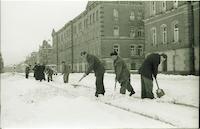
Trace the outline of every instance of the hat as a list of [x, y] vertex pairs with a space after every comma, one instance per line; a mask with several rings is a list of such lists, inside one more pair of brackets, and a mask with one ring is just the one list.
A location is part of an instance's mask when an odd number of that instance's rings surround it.
[[87, 52], [86, 51], [82, 51], [80, 54], [81, 56], [86, 55]]
[[115, 51], [111, 53], [110, 52], [110, 56], [114, 56], [113, 55], [117, 56], [119, 54]]
[[167, 55], [163, 53], [159, 55], [166, 59], [167, 57]]

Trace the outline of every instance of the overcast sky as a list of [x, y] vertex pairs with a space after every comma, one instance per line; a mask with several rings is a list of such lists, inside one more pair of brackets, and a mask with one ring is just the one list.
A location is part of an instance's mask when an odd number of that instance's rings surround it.
[[56, 1], [44, 1], [38, 0], [40, 1], [1, 1], [1, 51], [5, 65], [10, 65], [17, 64], [25, 60], [26, 56], [30, 55], [31, 52], [39, 50], [39, 45], [41, 45], [43, 40], [51, 40], [51, 34], [53, 27], [57, 31], [63, 27], [66, 23], [74, 18], [78, 15], [85, 10], [87, 4], [87, 0], [75, 1], [60, 1], [62, 0]]

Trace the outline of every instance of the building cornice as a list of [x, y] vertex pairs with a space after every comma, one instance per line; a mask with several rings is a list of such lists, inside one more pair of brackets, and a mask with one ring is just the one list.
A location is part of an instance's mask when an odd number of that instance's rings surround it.
[[[160, 12], [155, 15], [149, 17], [145, 19], [144, 20], [145, 26], [147, 23], [148, 22], [152, 20], [157, 19], [159, 19], [153, 22], [155, 22], [162, 21], [160, 20], [169, 19], [167, 18], [182, 14], [183, 13], [188, 12], [186, 10], [180, 11], [180, 9], [187, 7], [188, 7], [188, 4], [183, 4], [185, 5], [179, 6], [179, 7], [175, 9], [175, 8], [168, 10], [164, 12]], [[174, 15], [167, 16], [163, 17], [165, 14], [166, 15], [170, 14], [171, 13]], [[162, 17], [164, 18], [158, 18], [161, 17]], [[173, 13], [176, 12], [175, 14]]]

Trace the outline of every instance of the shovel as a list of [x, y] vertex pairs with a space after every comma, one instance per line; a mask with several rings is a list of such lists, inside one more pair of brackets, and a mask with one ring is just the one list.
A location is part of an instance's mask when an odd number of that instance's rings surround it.
[[116, 85], [117, 81], [115, 81], [114, 91], [116, 91]]
[[82, 86], [78, 83], [84, 78], [84, 76], [75, 84], [70, 84], [74, 86], [75, 89], [77, 86]]
[[158, 97], [159, 98], [160, 98], [165, 95], [164, 90], [159, 88], [159, 87], [156, 77], [155, 79], [157, 86], [158, 90], [157, 88], [156, 93]]

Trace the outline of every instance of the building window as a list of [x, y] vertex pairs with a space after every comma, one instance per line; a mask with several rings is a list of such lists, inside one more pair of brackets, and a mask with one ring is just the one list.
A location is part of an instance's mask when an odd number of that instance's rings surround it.
[[93, 24], [95, 21], [95, 13], [93, 13]]
[[115, 8], [113, 11], [113, 14], [114, 20], [118, 20], [118, 12]]
[[136, 68], [136, 63], [131, 63], [131, 70], [135, 70]]
[[86, 29], [88, 26], [88, 17], [86, 20]]
[[96, 21], [98, 21], [98, 18], [99, 14], [98, 13], [98, 9], [96, 12]]
[[142, 20], [143, 15], [141, 11], [141, 9], [138, 13], [137, 19], [140, 20]]
[[90, 25], [92, 22], [92, 15], [90, 15]]
[[113, 51], [116, 51], [119, 55], [120, 51], [120, 48], [118, 44], [114, 44], [113, 47]]
[[173, 1], [173, 5], [175, 9], [176, 8], [178, 7], [178, 0], [174, 0], [176, 1]]
[[77, 30], [76, 29], [76, 24], [74, 27], [74, 32], [76, 35]]
[[137, 48], [137, 55], [142, 56], [143, 54], [143, 49], [141, 45], [140, 44]]
[[143, 30], [141, 29], [139, 29], [137, 33], [139, 33], [137, 35], [138, 37], [142, 37], [142, 34]]
[[167, 43], [167, 27], [164, 23], [161, 27], [162, 35], [162, 43], [165, 44]]
[[152, 15], [155, 15], [156, 13], [156, 2], [152, 1], [151, 7], [151, 11], [150, 11]]
[[166, 1], [162, 1], [162, 11], [165, 12], [166, 10]]
[[135, 20], [135, 16], [134, 11], [131, 11], [130, 18], [131, 21]]
[[153, 45], [156, 45], [157, 44], [157, 40], [155, 39], [157, 39], [156, 34], [156, 28], [154, 28], [156, 27], [152, 28], [152, 41]]
[[173, 38], [174, 42], [178, 42], [179, 40], [179, 32], [178, 23], [175, 23], [174, 26], [174, 40]]
[[131, 56], [134, 56], [135, 54], [135, 47], [136, 46], [132, 45], [130, 47], [130, 52]]
[[114, 26], [113, 35], [115, 36], [119, 36], [119, 26]]
[[130, 37], [134, 38], [135, 37], [135, 33], [134, 28], [132, 25], [130, 28]]
[[82, 23], [80, 22], [78, 26], [79, 27], [79, 31], [83, 30], [82, 29]]

